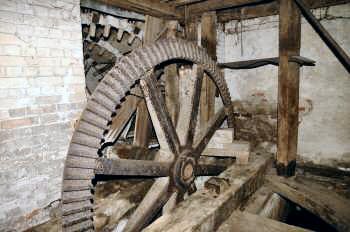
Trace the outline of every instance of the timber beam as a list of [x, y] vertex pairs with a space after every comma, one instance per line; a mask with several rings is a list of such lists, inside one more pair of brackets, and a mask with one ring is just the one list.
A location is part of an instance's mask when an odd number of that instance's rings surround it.
[[[254, 5], [248, 5], [241, 7], [232, 8], [224, 10], [218, 11], [217, 14], [218, 18], [218, 22], [222, 23], [227, 22], [231, 20], [237, 20], [253, 18], [270, 16], [279, 14], [279, 5], [278, 1], [271, 1], [273, 2], [268, 2], [264, 4]], [[350, 0], [305, 0], [305, 4], [307, 4], [310, 9], [312, 9], [332, 6], [334, 5], [345, 4], [350, 2]]]
[[294, 1], [298, 6], [301, 12], [305, 18], [310, 24], [316, 32], [333, 53], [348, 72], [350, 73], [350, 58], [346, 53], [333, 38], [330, 34], [322, 25], [316, 18], [309, 9], [303, 0], [294, 0]]
[[272, 156], [267, 154], [263, 154], [258, 156], [254, 156], [249, 164], [244, 166], [233, 165], [219, 175], [208, 180], [205, 185], [205, 189], [197, 191], [190, 196], [170, 213], [162, 216], [145, 229], [146, 232], [151, 231], [216, 231], [220, 224], [229, 217], [232, 212], [236, 209], [252, 194], [263, 184], [266, 172], [272, 163]]
[[179, 19], [183, 18], [181, 12], [182, 11], [176, 11], [174, 6], [161, 2], [157, 0], [96, 0], [99, 2], [112, 6], [117, 7], [138, 13], [148, 15], [165, 19]]
[[299, 81], [300, 75], [299, 71], [300, 67], [298, 64], [289, 61], [289, 56], [299, 56], [300, 52], [301, 34], [301, 19], [299, 10], [293, 0], [280, 0], [279, 43], [279, 63], [278, 86], [278, 128], [277, 149], [276, 166], [278, 175], [287, 176], [291, 176], [295, 175], [298, 132], [299, 88]]
[[348, 199], [335, 193], [333, 189], [329, 189], [325, 186], [314, 182], [305, 180], [304, 177], [288, 178], [288, 179], [271, 175], [267, 177], [268, 182], [274, 192], [286, 198], [311, 212], [321, 218], [332, 226], [338, 231], [350, 231], [350, 204]]
[[[275, 57], [271, 58], [267, 58], [250, 60], [233, 62], [223, 63], [218, 64], [220, 68], [237, 69], [250, 69], [257, 68], [262, 66], [269, 65], [279, 66], [279, 57]], [[288, 60], [290, 61], [288, 62], [294, 62], [300, 65], [301, 66], [315, 66], [315, 61], [301, 56], [290, 56]]]

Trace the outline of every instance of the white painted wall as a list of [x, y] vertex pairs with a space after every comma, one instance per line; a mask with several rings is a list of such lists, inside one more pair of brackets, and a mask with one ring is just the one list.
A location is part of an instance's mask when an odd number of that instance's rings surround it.
[[[300, 112], [300, 119], [298, 153], [303, 159], [312, 161], [319, 164], [335, 165], [339, 162], [345, 162], [350, 163], [350, 76], [347, 72], [307, 22], [302, 20], [302, 30], [301, 55], [316, 61], [316, 67], [305, 67], [301, 68], [300, 87], [300, 106], [306, 108], [306, 112]], [[278, 56], [278, 16], [266, 17], [243, 21], [241, 36], [241, 22], [235, 21], [228, 22], [222, 27], [218, 29], [218, 62], [228, 62]], [[258, 94], [277, 107], [277, 86], [278, 68], [274, 66], [265, 66], [251, 70], [225, 70], [225, 76], [229, 86], [233, 100], [248, 100]], [[350, 3], [326, 8], [318, 9], [313, 11], [316, 16], [321, 19], [323, 25], [343, 48], [350, 54]]]

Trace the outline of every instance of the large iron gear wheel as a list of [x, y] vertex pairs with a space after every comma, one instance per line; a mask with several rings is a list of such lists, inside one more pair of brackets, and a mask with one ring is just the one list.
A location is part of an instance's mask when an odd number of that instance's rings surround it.
[[[231, 98], [224, 77], [214, 61], [209, 57], [204, 49], [191, 42], [180, 40], [161, 40], [151, 45], [142, 47], [121, 58], [119, 62], [110, 70], [96, 88], [82, 113], [81, 118], [73, 134], [65, 163], [62, 188], [62, 217], [63, 231], [94, 231], [93, 216], [93, 209], [94, 187], [92, 181], [97, 173], [111, 172], [103, 169], [114, 162], [110, 160], [101, 160], [101, 149], [105, 141], [105, 136], [109, 133], [111, 122], [119, 113], [118, 108], [134, 86], [140, 84], [143, 90], [150, 115], [153, 123], [155, 116], [162, 122], [158, 126], [162, 132], [170, 131], [165, 137], [166, 143], [175, 158], [173, 163], [161, 163], [165, 160], [156, 160], [159, 167], [151, 161], [145, 162], [140, 166], [139, 160], [132, 160], [133, 164], [127, 163], [142, 168], [137, 171], [143, 175], [147, 174], [152, 175], [164, 176], [166, 165], [171, 165], [175, 177], [169, 177], [176, 188], [188, 188], [187, 184], [192, 182], [196, 160], [217, 128], [219, 128], [223, 119], [227, 118], [228, 127], [233, 127], [233, 110], [231, 104]], [[163, 102], [159, 101], [154, 93], [156, 88], [154, 84], [156, 80], [150, 73], [161, 64], [171, 62], [185, 61], [197, 66], [214, 81], [219, 91], [224, 106], [215, 116], [212, 124], [206, 128], [203, 138], [199, 139], [199, 145], [193, 150], [178, 145], [176, 131], [173, 135], [174, 127], [170, 125], [169, 117], [161, 117], [167, 114], [162, 107]], [[139, 231], [145, 224], [145, 217], [141, 224], [136, 220], [126, 227], [125, 231]], [[161, 191], [166, 177], [160, 177], [152, 187]], [[123, 174], [134, 171], [127, 168], [122, 170], [114, 169], [114, 173], [119, 171]], [[184, 174], [181, 178], [177, 175], [178, 171]], [[162, 198], [158, 198], [157, 203], [162, 202]], [[191, 152], [197, 154], [191, 156]], [[133, 216], [139, 219], [139, 215]], [[135, 212], [139, 213], [137, 208]]]

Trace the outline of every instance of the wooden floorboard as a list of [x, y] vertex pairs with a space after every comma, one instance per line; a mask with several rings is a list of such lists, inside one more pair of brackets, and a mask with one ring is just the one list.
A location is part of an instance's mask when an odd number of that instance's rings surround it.
[[331, 189], [329, 189], [324, 186], [314, 182], [300, 179], [290, 178], [287, 179], [282, 177], [272, 176], [268, 176], [268, 180], [272, 187], [273, 191], [306, 209], [312, 213], [318, 216], [331, 225], [338, 231], [350, 231], [350, 200], [337, 194]]
[[216, 232], [233, 232], [231, 231], [240, 232], [257, 232], [255, 231], [264, 232], [297, 232], [310, 231], [299, 227], [293, 226], [274, 220], [246, 212], [236, 211], [232, 213], [229, 219], [224, 222], [219, 228]]

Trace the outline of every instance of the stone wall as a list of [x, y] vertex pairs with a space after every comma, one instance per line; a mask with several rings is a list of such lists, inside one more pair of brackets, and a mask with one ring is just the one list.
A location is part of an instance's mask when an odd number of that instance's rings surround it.
[[46, 215], [34, 210], [39, 209], [60, 198], [61, 178], [64, 160], [75, 120], [79, 115], [85, 103], [86, 96], [85, 92], [79, 0], [2, 0], [0, 6], [0, 174], [0, 231], [12, 229], [17, 231], [23, 229], [14, 224], [21, 217], [28, 224], [33, 220], [39, 223], [41, 217]]
[[[341, 167], [345, 167], [350, 164], [350, 76], [347, 72], [307, 22], [302, 20], [302, 29], [301, 55], [317, 61], [315, 67], [301, 67], [300, 88], [300, 106], [298, 154], [301, 159], [319, 164]], [[278, 68], [274, 66], [265, 66], [260, 68], [249, 70], [225, 70], [225, 76], [229, 86], [233, 100], [242, 111], [253, 112], [252, 117], [242, 117], [239, 127], [243, 128], [240, 135], [244, 138], [253, 138], [255, 145], [264, 141], [275, 142], [276, 131], [277, 89]], [[228, 62], [278, 56], [278, 15], [248, 20], [244, 20], [242, 25], [237, 21], [228, 22], [218, 30], [218, 56], [219, 62]], [[321, 21], [325, 28], [329, 31], [349, 55], [350, 48], [350, 4], [336, 6], [314, 10], [313, 12]], [[274, 136], [269, 136], [272, 130]]]

